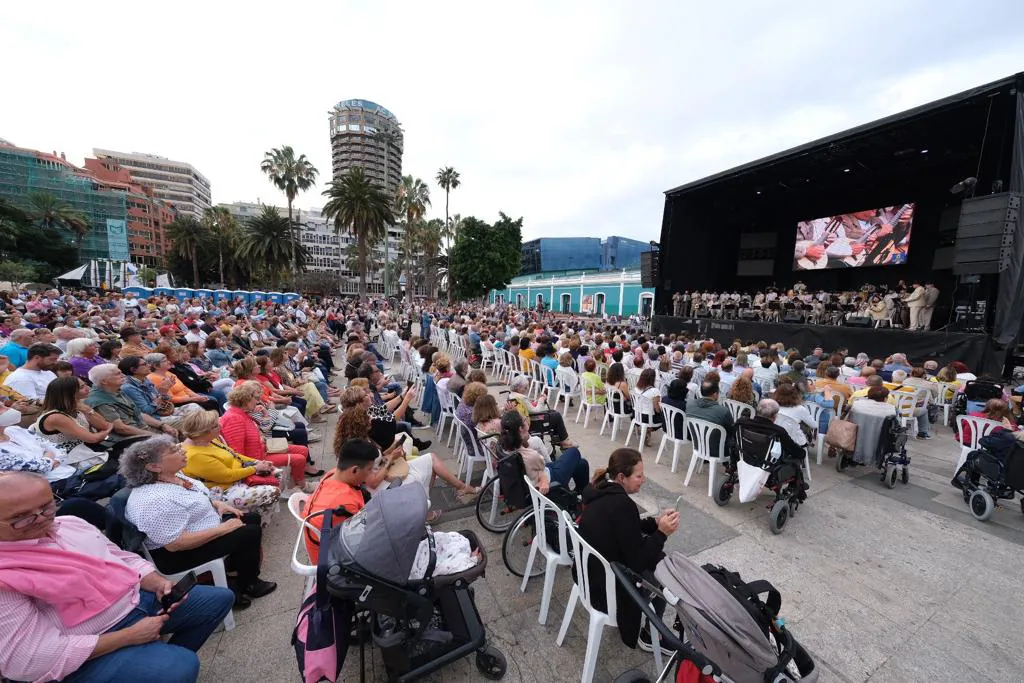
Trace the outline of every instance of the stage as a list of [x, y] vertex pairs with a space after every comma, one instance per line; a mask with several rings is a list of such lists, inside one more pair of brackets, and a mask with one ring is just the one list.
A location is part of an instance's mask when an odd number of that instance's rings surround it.
[[806, 357], [818, 345], [828, 353], [840, 347], [847, 347], [852, 355], [863, 352], [874, 358], [885, 358], [893, 353], [903, 352], [914, 365], [930, 359], [938, 361], [940, 366], [955, 360], [963, 361], [975, 374], [989, 373], [999, 376], [1002, 371], [1002, 359], [997, 356], [988, 335], [957, 332], [914, 332], [897, 329], [881, 329], [714, 319], [708, 318], [689, 318], [655, 315], [652, 321], [652, 331], [656, 334], [684, 333], [699, 339], [712, 338], [726, 346], [738, 338], [744, 345], [764, 341], [770, 344], [781, 342], [788, 348], [795, 347]]

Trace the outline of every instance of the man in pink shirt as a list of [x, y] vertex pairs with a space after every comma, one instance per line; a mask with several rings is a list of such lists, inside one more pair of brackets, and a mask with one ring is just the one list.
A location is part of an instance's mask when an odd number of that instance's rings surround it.
[[[0, 670], [7, 679], [22, 681], [73, 681], [77, 683], [144, 681], [148, 683], [195, 683], [200, 666], [196, 653], [232, 607], [234, 596], [229, 589], [198, 585], [168, 614], [161, 614], [160, 598], [169, 593], [174, 586], [147, 561], [110, 543], [94, 526], [74, 516], [55, 517], [56, 507], [47, 480], [31, 473], [13, 472], [0, 475]], [[173, 634], [166, 644], [159, 639], [162, 634]]]

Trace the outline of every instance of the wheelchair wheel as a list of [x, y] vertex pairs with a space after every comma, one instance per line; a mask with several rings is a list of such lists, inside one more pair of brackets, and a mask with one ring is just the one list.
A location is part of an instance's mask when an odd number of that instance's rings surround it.
[[909, 472], [909, 466], [903, 466], [901, 474], [901, 480], [904, 485], [909, 484], [910, 477]]
[[784, 500], [777, 500], [772, 508], [770, 515], [770, 528], [773, 534], [781, 534], [790, 516], [790, 509], [788, 501]]
[[883, 481], [889, 489], [893, 489], [897, 482], [899, 473], [897, 468], [891, 464], [886, 464], [883, 475]]
[[500, 485], [498, 485], [498, 477], [494, 476], [483, 485], [475, 504], [475, 511], [477, 519], [484, 528], [494, 533], [504, 533], [516, 520], [521, 511], [507, 505], [500, 493]]
[[974, 491], [970, 497], [969, 503], [972, 515], [979, 521], [986, 521], [992, 516], [995, 505], [994, 501], [990, 494], [986, 491], [978, 489]]
[[733, 491], [733, 485], [727, 481], [722, 483], [714, 497], [715, 503], [720, 506], [725, 506], [729, 504]]
[[[530, 552], [536, 537], [532, 510], [525, 510], [515, 521], [506, 533], [502, 547], [502, 558], [505, 565], [512, 574], [519, 577], [524, 577]], [[541, 557], [536, 557], [530, 574], [531, 578], [541, 575], [544, 570], [544, 563]]]

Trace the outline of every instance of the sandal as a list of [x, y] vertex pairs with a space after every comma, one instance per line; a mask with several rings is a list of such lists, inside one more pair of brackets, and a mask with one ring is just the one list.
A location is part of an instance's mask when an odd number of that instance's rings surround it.
[[480, 492], [480, 487], [466, 486], [461, 490], [456, 492], [456, 497], [462, 502], [468, 502], [473, 500], [479, 496]]
[[426, 524], [431, 524], [435, 523], [439, 520], [443, 513], [439, 510], [431, 510], [428, 514], [426, 520]]

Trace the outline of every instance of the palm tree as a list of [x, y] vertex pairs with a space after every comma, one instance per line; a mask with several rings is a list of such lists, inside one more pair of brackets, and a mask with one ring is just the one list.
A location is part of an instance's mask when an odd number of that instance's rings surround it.
[[359, 297], [366, 297], [366, 277], [372, 257], [372, 248], [385, 237], [387, 226], [395, 224], [391, 200], [387, 193], [369, 180], [360, 167], [353, 167], [339, 180], [335, 180], [323, 194], [329, 198], [322, 212], [325, 217], [333, 220], [337, 234], [347, 231], [355, 237], [358, 254], [359, 286]]
[[25, 233], [26, 229], [30, 227], [31, 223], [27, 214], [0, 197], [0, 248], [16, 245], [17, 239]]
[[193, 284], [195, 288], [200, 288], [199, 263], [198, 253], [206, 238], [206, 230], [202, 224], [192, 216], [181, 216], [165, 226], [167, 236], [173, 245], [174, 251], [180, 256], [190, 261], [193, 268]]
[[444, 189], [446, 194], [445, 213], [445, 224], [447, 225], [449, 221], [449, 199], [450, 191], [457, 189], [460, 185], [460, 177], [458, 172], [452, 167], [449, 166], [439, 169], [436, 176], [436, 180], [439, 186]]
[[441, 219], [435, 218], [423, 223], [418, 231], [418, 245], [422, 252], [422, 263], [426, 274], [427, 288], [431, 298], [437, 298], [436, 284], [439, 280], [436, 275], [445, 266], [445, 260], [440, 257], [443, 240], [443, 225]]
[[222, 287], [226, 284], [224, 272], [224, 255], [226, 251], [230, 255], [236, 246], [238, 235], [238, 223], [225, 206], [217, 206], [204, 209], [203, 224], [209, 231], [216, 243], [218, 254], [218, 274], [220, 283]]
[[252, 263], [257, 263], [268, 269], [271, 289], [276, 289], [280, 273], [291, 265], [298, 271], [306, 262], [308, 255], [300, 240], [296, 235], [289, 220], [279, 214], [276, 208], [269, 206], [263, 206], [261, 213], [247, 221], [238, 244], [238, 256]]
[[[284, 192], [287, 200], [288, 222], [291, 229], [295, 230], [292, 205], [299, 192], [308, 190], [314, 186], [318, 171], [304, 155], [295, 156], [294, 150], [289, 145], [267, 151], [261, 164], [261, 169], [275, 186]], [[292, 265], [296, 275], [299, 269], [298, 262], [294, 261]], [[294, 256], [299, 256], [297, 251]]]
[[86, 216], [73, 208], [70, 204], [49, 193], [43, 192], [33, 192], [28, 195], [29, 209], [29, 217], [44, 229], [63, 228], [73, 233], [77, 260], [81, 264], [81, 241], [90, 230], [91, 226]]
[[406, 275], [407, 300], [410, 306], [413, 300], [413, 277], [412, 268], [414, 261], [421, 221], [426, 209], [430, 204], [429, 187], [420, 179], [407, 174], [396, 192], [396, 207], [399, 213], [404, 213], [406, 233], [402, 245], [404, 268]]

